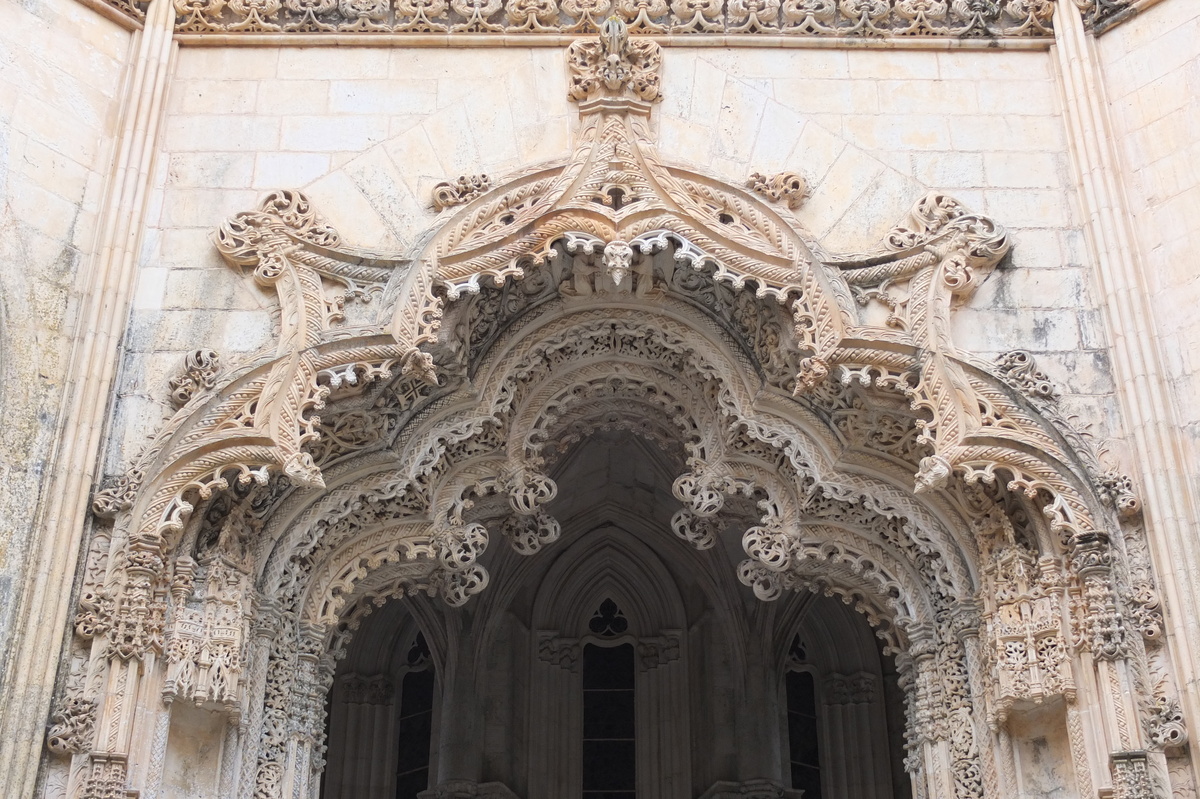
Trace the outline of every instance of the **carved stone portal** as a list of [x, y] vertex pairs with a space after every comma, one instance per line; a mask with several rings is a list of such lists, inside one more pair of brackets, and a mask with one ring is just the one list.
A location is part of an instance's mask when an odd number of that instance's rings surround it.
[[[420, 249], [404, 258], [361, 259], [298, 191], [278, 191], [219, 227], [216, 246], [231, 265], [277, 295], [282, 310], [275, 357], [215, 370], [215, 358], [196, 356], [177, 386], [184, 405], [118, 483], [97, 493], [96, 512], [116, 520], [89, 553], [75, 629], [75, 669], [49, 739], [55, 753], [81, 752], [71, 796], [102, 797], [158, 788], [165, 749], [127, 771], [139, 741], [160, 740], [185, 703], [229, 716], [220, 793], [259, 799], [312, 795], [324, 764], [325, 706], [337, 663], [366, 617], [392, 598], [427, 594], [454, 608], [485, 600], [489, 584], [562, 538], [557, 477], [574, 446], [603, 431], [622, 431], [659, 448], [674, 474], [667, 484], [678, 506], [668, 528], [766, 601], [805, 591], [839, 598], [865, 617], [896, 662], [906, 697], [906, 766], [917, 797], [992, 797], [1014, 769], [1009, 719], [1037, 703], [1060, 709], [1078, 789], [1109, 783], [1124, 797], [1156, 792], [1149, 764], [1185, 737], [1174, 724], [1153, 582], [1114, 506], [1137, 508], [1099, 472], [1086, 440], [1064, 423], [1033, 363], [1015, 355], [996, 368], [956, 349], [950, 331], [951, 310], [982, 282], [1012, 246], [1002, 226], [938, 192], [922, 197], [876, 248], [860, 253], [830, 253], [773, 204], [803, 194], [796, 176], [757, 180], [751, 191], [669, 163], [658, 155], [646, 120], [660, 92], [660, 46], [630, 34], [654, 23], [643, 14], [632, 26], [609, 19], [598, 38], [570, 46], [571, 94], [583, 116], [578, 145], [565, 162], [498, 182], [464, 178], [438, 195], [450, 214]], [[665, 632], [641, 640], [642, 666], [657, 674], [683, 662], [677, 640]], [[448, 759], [434, 796], [496, 796], [508, 790], [475, 782]], [[578, 657], [573, 641], [551, 635], [537, 642], [538, 663], [568, 673]], [[848, 673], [828, 686], [832, 704], [850, 708], [875, 687]], [[787, 796], [770, 782], [713, 786], [713, 796]], [[372, 300], [379, 311], [373, 324], [347, 327], [344, 304]], [[1078, 720], [1081, 684], [1093, 686], [1090, 711], [1104, 734], [1085, 735]], [[430, 647], [446, 658], [454, 625], [429, 624]], [[736, 12], [746, 25], [774, 25], [778, 13], [747, 5]], [[482, 31], [499, 8], [454, 6]], [[532, 27], [545, 24], [538, 12], [508, 9]], [[727, 560], [739, 541], [746, 559]]]

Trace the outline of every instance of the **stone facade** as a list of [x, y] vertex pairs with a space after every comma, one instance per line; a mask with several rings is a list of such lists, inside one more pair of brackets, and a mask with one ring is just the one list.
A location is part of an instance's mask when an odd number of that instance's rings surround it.
[[[4, 370], [0, 399], [7, 421], [0, 435], [0, 472], [5, 486], [0, 507], [0, 661], [19, 670], [23, 654], [12, 646], [29, 626], [41, 621], [22, 612], [31, 590], [60, 593], [72, 570], [62, 566], [74, 542], [63, 549], [42, 533], [54, 522], [47, 479], [69, 455], [56, 437], [61, 413], [76, 389], [69, 370], [88, 295], [100, 288], [89, 284], [89, 269], [102, 228], [105, 185], [116, 147], [124, 70], [129, 58], [130, 33], [75, 2], [42, 2], [6, 5], [0, 41], [0, 187], [0, 295], [0, 369]], [[49, 700], [49, 673], [34, 688], [5, 695], [8, 703], [40, 705]], [[19, 722], [26, 734], [39, 734], [44, 720], [30, 717]], [[77, 463], [90, 480], [95, 468], [89, 455]], [[69, 597], [58, 598], [64, 611]], [[67, 537], [78, 542], [78, 532]]]
[[[815, 675], [826, 791], [857, 797], [1193, 797], [1197, 789], [1187, 730], [1200, 719], [1197, 466], [1196, 278], [1187, 258], [1200, 231], [1196, 82], [1200, 17], [1187, 0], [980, 3], [861, 0], [740, 3], [135, 2], [44, 0], [8, 7], [1, 89], [3, 324], [6, 495], [0, 502], [0, 656], [4, 663], [0, 765], [17, 797], [316, 797], [328, 754], [327, 796], [394, 788], [343, 736], [390, 729], [406, 673], [437, 670], [429, 796], [559, 797], [577, 789], [573, 738], [553, 733], [577, 723], [581, 646], [627, 642], [638, 654], [638, 694], [657, 703], [638, 719], [640, 795], [792, 797], [780, 684], [790, 669]], [[586, 622], [605, 597], [621, 605], [632, 627], [606, 643]], [[429, 653], [399, 666], [380, 653], [391, 635], [409, 650], [419, 629]], [[688, 683], [707, 694], [744, 683], [740, 706], [689, 702]], [[860, 753], [859, 774], [830, 752]], [[394, 729], [371, 743], [388, 758]]]
[[1098, 50], [1112, 111], [1112, 130], [1118, 142], [1139, 248], [1144, 254], [1146, 291], [1152, 299], [1166, 371], [1188, 446], [1188, 460], [1200, 463], [1200, 413], [1195, 402], [1186, 400], [1200, 390], [1200, 374], [1194, 342], [1200, 339], [1200, 316], [1197, 311], [1200, 288], [1195, 270], [1188, 269], [1190, 243], [1196, 241], [1199, 200], [1187, 175], [1196, 170], [1197, 143], [1192, 132], [1200, 122], [1200, 105], [1194, 89], [1198, 66], [1196, 53], [1170, 44], [1173, 39], [1194, 40], [1200, 21], [1199, 10], [1175, 4], [1160, 4], [1098, 41]]

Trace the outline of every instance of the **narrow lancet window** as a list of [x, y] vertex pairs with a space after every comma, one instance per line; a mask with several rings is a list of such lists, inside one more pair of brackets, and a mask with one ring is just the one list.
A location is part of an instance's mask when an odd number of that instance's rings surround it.
[[409, 669], [402, 682], [398, 727], [397, 799], [416, 799], [417, 794], [429, 788], [429, 771], [435, 675], [430, 659], [428, 646], [422, 634], [418, 633], [407, 656]]
[[[584, 647], [582, 676], [584, 697], [582, 771], [583, 799], [634, 799], [636, 775], [634, 661], [634, 650], [631, 644], [626, 643], [613, 647], [605, 647], [589, 644]], [[605, 614], [615, 619], [617, 612]]]
[[800, 639], [797, 635], [789, 652], [788, 667], [785, 679], [788, 725], [788, 740], [792, 787], [803, 791], [804, 799], [821, 799], [821, 784], [819, 763], [815, 685], [811, 672], [797, 670], [798, 666], [806, 660], [806, 651]]

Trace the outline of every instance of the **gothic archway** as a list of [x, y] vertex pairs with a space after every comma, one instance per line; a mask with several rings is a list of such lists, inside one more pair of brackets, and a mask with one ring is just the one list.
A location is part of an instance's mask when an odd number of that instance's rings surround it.
[[[865, 616], [897, 663], [906, 695], [906, 766], [916, 797], [1001, 797], [1020, 780], [1008, 718], [1039, 702], [1054, 706], [1068, 734], [1074, 790], [1085, 796], [1102, 784], [1134, 786], [1185, 739], [1163, 664], [1155, 591], [1132, 528], [1118, 522], [1138, 509], [1124, 485], [1101, 474], [1087, 444], [1055, 411], [1048, 382], [1021, 352], [989, 365], [957, 350], [948, 332], [951, 312], [1010, 248], [1003, 228], [942, 195], [928, 195], [872, 252], [826, 253], [780, 205], [804, 193], [796, 176], [756, 177], [749, 191], [661, 161], [645, 120], [658, 96], [658, 47], [609, 25], [600, 40], [575, 43], [568, 54], [584, 126], [572, 158], [488, 189], [481, 179], [443, 188], [437, 202], [457, 209], [409, 258], [385, 259], [349, 248], [297, 192], [276, 192], [221, 227], [217, 243], [226, 258], [278, 293], [282, 311], [276, 354], [223, 370], [210, 353], [198, 353], [172, 388], [183, 407], [119, 484], [97, 493], [96, 510], [116, 522], [91, 548], [77, 623], [77, 662], [50, 739], [53, 751], [75, 756], [69, 795], [99, 796], [113, 786], [158, 789], [181, 704], [192, 703], [228, 719], [212, 787], [224, 797], [312, 796], [323, 765], [325, 704], [338, 659], [366, 615], [392, 597], [420, 592], [460, 607], [561, 536], [552, 466], [596, 430], [619, 430], [653, 443], [672, 466], [673, 534], [700, 550], [745, 551], [726, 565], [762, 601], [800, 590], [837, 597]], [[489, 795], [469, 757], [440, 759], [440, 781], [467, 795]], [[453, 673], [453, 635], [431, 615], [421, 627]], [[1092, 709], [1098, 724], [1084, 730], [1080, 707]]]

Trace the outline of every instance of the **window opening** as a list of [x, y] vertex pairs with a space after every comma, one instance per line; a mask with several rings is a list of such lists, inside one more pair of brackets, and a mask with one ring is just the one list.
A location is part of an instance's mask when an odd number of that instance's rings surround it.
[[416, 799], [417, 794], [428, 789], [435, 674], [429, 656], [429, 649], [423, 634], [418, 633], [406, 657], [410, 669], [403, 678], [402, 683], [398, 729], [397, 799]]
[[625, 633], [628, 629], [628, 622], [623, 613], [612, 599], [607, 599], [602, 602], [597, 611], [589, 622], [589, 628], [591, 632], [599, 636], [609, 638], [618, 636]]
[[[605, 647], [589, 644], [584, 647], [582, 674], [584, 700], [582, 769], [583, 799], [635, 799], [636, 772], [634, 683], [635, 677], [633, 645], [627, 643], [613, 647]], [[619, 621], [627, 628], [627, 620], [619, 615]], [[617, 606], [608, 599], [605, 604], [611, 604], [615, 611]]]
[[789, 755], [792, 787], [803, 791], [804, 799], [820, 799], [821, 791], [818, 744], [815, 686], [812, 674], [807, 671], [800, 671], [796, 668], [806, 660], [806, 648], [798, 635], [794, 639], [789, 651], [785, 681], [787, 707]]

